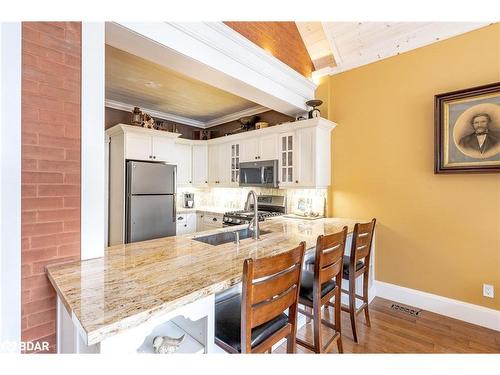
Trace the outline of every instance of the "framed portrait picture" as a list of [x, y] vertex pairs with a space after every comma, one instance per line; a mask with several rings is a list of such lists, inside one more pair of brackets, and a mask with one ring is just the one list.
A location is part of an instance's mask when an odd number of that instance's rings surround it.
[[435, 173], [493, 172], [500, 172], [500, 82], [492, 84], [448, 93], [440, 94], [435, 96]]

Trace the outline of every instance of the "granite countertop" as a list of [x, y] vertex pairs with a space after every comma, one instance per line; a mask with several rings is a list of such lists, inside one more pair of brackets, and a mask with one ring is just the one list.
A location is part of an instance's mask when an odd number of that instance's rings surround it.
[[192, 213], [202, 212], [214, 214], [223, 214], [230, 211], [235, 211], [235, 209], [230, 209], [221, 207], [211, 206], [197, 206], [192, 208], [178, 207], [176, 209], [177, 213], [189, 213], [194, 212]]
[[[318, 235], [341, 231], [345, 224], [351, 233], [357, 220], [333, 218], [327, 218], [311, 221], [278, 217], [260, 223], [260, 229], [272, 232], [261, 236], [260, 240], [244, 239], [238, 245], [231, 243], [213, 246], [192, 239], [199, 234], [190, 234], [110, 247], [106, 249], [104, 257], [62, 264], [47, 266], [46, 272], [59, 297], [74, 321], [80, 325], [82, 336], [87, 345], [92, 345], [129, 328], [137, 326], [153, 317], [166, 313], [205, 296], [222, 291], [241, 281], [243, 262], [248, 257], [257, 258], [275, 254], [292, 248], [305, 241], [308, 249], [314, 248]], [[245, 226], [234, 226], [203, 232], [203, 235], [225, 231], [233, 231]]]

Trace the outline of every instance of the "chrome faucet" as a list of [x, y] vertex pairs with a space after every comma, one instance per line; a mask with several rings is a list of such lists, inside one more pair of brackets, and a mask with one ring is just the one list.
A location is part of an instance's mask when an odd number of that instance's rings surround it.
[[250, 229], [253, 223], [253, 239], [259, 239], [259, 228], [258, 207], [257, 196], [254, 190], [250, 190], [247, 196], [247, 199], [245, 205], [245, 211], [251, 210], [250, 209], [250, 198], [253, 197], [254, 207], [254, 216], [250, 222], [248, 226], [248, 229]]

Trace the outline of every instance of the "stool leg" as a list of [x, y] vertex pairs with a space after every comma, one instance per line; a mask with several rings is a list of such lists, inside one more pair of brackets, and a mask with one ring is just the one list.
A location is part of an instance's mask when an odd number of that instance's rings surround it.
[[368, 305], [368, 272], [364, 272], [363, 283], [363, 302], [366, 303], [366, 308], [365, 306], [364, 311], [366, 322], [366, 326], [371, 327], [369, 314]]
[[356, 279], [352, 278], [349, 281], [349, 311], [354, 342], [358, 343], [358, 341], [356, 329], [356, 321], [355, 323], [356, 315], [356, 310], [355, 289], [355, 280]]
[[322, 345], [321, 324], [321, 306], [317, 302], [313, 308], [313, 312], [314, 318], [313, 317], [314, 342], [315, 352], [319, 354], [323, 352], [322, 348], [323, 344]]
[[338, 352], [343, 353], [342, 339], [341, 332], [341, 290], [340, 287], [335, 296], [334, 315], [335, 313], [335, 329], [339, 334], [340, 335], [337, 341]]
[[[293, 332], [289, 334], [287, 338], [287, 352], [288, 354], [292, 354], [296, 353], [296, 337], [295, 333], [296, 332]], [[294, 331], [295, 331], [295, 327], [294, 326]], [[271, 348], [270, 351], [271, 353]]]

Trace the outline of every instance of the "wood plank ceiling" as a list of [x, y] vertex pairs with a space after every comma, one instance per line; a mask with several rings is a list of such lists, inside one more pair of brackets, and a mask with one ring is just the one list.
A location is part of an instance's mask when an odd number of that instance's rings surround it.
[[414, 49], [488, 25], [488, 23], [454, 22], [223, 22], [236, 31], [306, 77], [318, 77], [329, 74], [334, 74], [364, 65]]
[[106, 99], [112, 101], [166, 113], [202, 122], [207, 122], [224, 116], [258, 107], [257, 104], [192, 78], [116, 48], [106, 45]]

